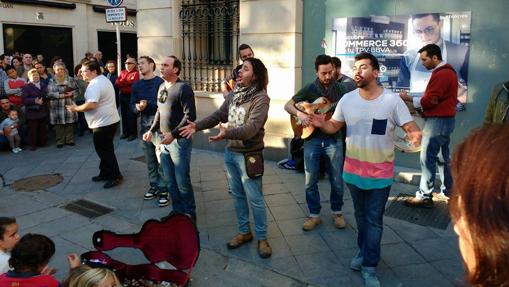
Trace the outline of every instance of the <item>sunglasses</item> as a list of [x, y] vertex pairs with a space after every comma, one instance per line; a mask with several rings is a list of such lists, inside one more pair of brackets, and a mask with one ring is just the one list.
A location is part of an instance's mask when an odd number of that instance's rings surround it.
[[167, 99], [168, 95], [168, 91], [165, 89], [164, 89], [159, 92], [158, 102], [159, 101], [161, 103], [165, 103]]

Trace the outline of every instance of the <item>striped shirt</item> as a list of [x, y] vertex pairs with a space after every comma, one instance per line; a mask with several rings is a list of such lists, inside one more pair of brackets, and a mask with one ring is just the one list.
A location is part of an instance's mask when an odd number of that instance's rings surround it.
[[391, 185], [393, 180], [395, 154], [393, 137], [395, 128], [413, 120], [407, 107], [398, 95], [384, 89], [383, 93], [374, 100], [366, 100], [359, 95], [359, 88], [347, 94], [340, 100], [332, 117], [336, 121], [345, 122], [347, 127], [346, 148], [346, 154], [344, 163], [343, 176], [344, 181], [363, 189], [380, 189]]

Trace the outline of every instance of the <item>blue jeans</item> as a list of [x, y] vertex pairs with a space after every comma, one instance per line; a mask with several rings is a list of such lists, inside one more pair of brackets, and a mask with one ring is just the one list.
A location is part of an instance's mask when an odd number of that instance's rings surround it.
[[311, 216], [319, 216], [321, 208], [320, 197], [317, 183], [318, 184], [320, 173], [320, 163], [323, 159], [331, 187], [330, 198], [330, 203], [332, 211], [336, 213], [340, 213], [343, 205], [343, 195], [344, 191], [342, 178], [343, 158], [342, 142], [337, 139], [329, 137], [325, 138], [317, 138], [315, 137], [304, 141], [305, 184], [306, 200], [308, 207]]
[[190, 177], [190, 165], [192, 146], [192, 139], [178, 138], [168, 145], [161, 145], [160, 163], [162, 166], [164, 174], [168, 181], [167, 188], [169, 191], [172, 201], [173, 210], [191, 215], [195, 215], [195, 202], [193, 190]]
[[362, 267], [376, 267], [380, 259], [380, 246], [383, 230], [383, 215], [385, 210], [385, 206], [390, 192], [391, 186], [385, 188], [368, 190], [361, 189], [354, 185], [346, 183], [351, 193], [354, 206], [354, 210], [358, 231], [358, 236], [357, 241], [360, 252], [360, 255], [363, 259]]
[[422, 149], [420, 154], [421, 176], [419, 190], [416, 194], [417, 199], [427, 198], [431, 198], [434, 186], [436, 173], [438, 164], [439, 171], [442, 181], [441, 191], [448, 196], [452, 188], [453, 183], [450, 165], [450, 151], [449, 147], [450, 141], [450, 136], [454, 130], [455, 122], [454, 117], [440, 118], [426, 118], [421, 145]]
[[251, 179], [246, 172], [244, 155], [241, 153], [230, 151], [227, 147], [224, 154], [224, 158], [229, 186], [230, 191], [233, 198], [237, 217], [239, 231], [242, 235], [250, 232], [248, 201], [252, 211], [255, 224], [255, 229], [257, 240], [263, 240], [267, 238], [267, 220], [266, 211], [262, 189], [262, 176], [255, 179]]
[[140, 142], [141, 147], [144, 153], [147, 166], [148, 174], [149, 178], [150, 186], [163, 192], [167, 192], [168, 181], [163, 171], [162, 164], [159, 163], [159, 156], [161, 152], [159, 144], [160, 140], [158, 133], [152, 133], [152, 142], [146, 142], [142, 140]]

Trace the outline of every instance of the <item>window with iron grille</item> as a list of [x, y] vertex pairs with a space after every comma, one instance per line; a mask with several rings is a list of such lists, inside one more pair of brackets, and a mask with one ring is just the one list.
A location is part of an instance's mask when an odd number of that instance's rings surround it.
[[182, 0], [181, 10], [179, 14], [182, 28], [182, 61], [183, 67], [181, 75], [182, 79], [190, 84], [194, 90], [214, 92], [220, 92], [220, 83], [230, 72], [237, 58], [237, 51], [239, 31], [239, 0]]

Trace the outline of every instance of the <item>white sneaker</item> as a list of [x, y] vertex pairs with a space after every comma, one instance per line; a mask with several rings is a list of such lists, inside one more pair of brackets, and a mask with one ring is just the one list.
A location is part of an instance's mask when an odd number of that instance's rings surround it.
[[22, 148], [19, 147], [17, 148], [19, 153], [20, 152], [22, 151]]
[[13, 148], [12, 151], [14, 153], [18, 153], [19, 152], [17, 148]]

